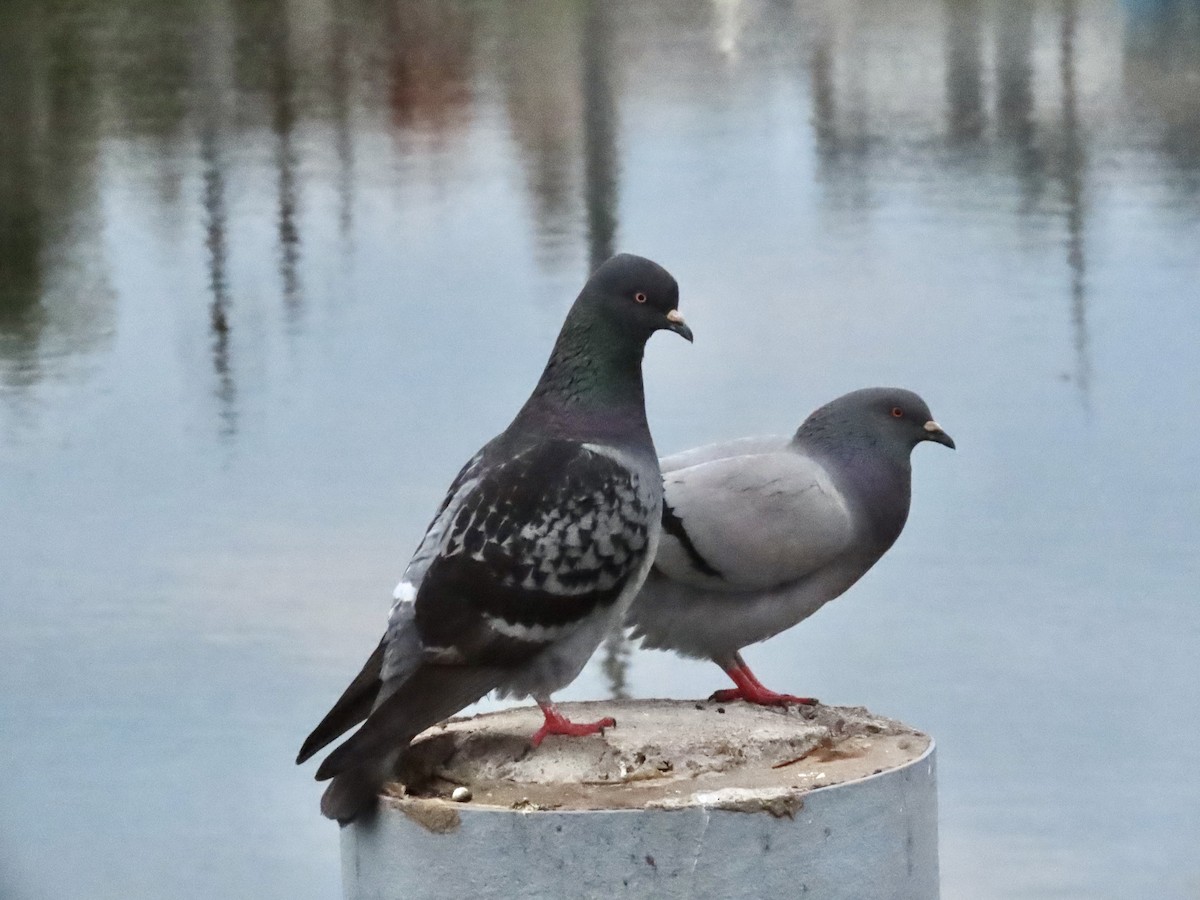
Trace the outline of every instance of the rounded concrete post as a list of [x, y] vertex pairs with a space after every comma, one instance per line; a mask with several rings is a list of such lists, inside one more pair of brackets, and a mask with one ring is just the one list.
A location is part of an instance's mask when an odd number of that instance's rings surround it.
[[457, 720], [432, 730], [415, 744], [402, 776], [409, 788], [388, 785], [377, 815], [344, 828], [341, 833], [344, 892], [347, 900], [417, 900], [421, 898], [792, 898], [811, 900], [925, 900], [938, 897], [937, 815], [933, 741], [908, 727], [857, 708], [776, 709], [696, 701], [617, 701], [562, 705], [563, 711], [580, 722], [613, 714], [619, 724], [601, 737], [550, 738], [536, 751], [526, 743], [542, 719], [534, 707]]

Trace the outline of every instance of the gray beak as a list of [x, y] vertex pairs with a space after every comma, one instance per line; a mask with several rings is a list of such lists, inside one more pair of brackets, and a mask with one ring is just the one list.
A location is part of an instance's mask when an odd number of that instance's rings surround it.
[[678, 310], [670, 310], [665, 317], [668, 323], [667, 329], [674, 332], [685, 338], [688, 342], [693, 342], [693, 333]]
[[923, 425], [926, 432], [925, 440], [936, 442], [952, 449], [956, 449], [955, 442], [941, 427], [936, 421], [930, 420]]

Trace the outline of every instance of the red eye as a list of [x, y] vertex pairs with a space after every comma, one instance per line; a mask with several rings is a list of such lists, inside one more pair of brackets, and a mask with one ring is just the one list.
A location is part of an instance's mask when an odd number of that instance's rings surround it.
[[904, 416], [904, 411], [899, 407], [892, 407], [891, 414], [893, 417], [900, 418]]
[[640, 304], [644, 304], [647, 300], [646, 294], [642, 292], [637, 292], [634, 296], [635, 301]]

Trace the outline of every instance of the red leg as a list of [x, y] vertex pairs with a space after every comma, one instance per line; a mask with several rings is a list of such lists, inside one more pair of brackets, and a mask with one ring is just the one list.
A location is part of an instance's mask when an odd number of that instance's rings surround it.
[[751, 671], [738, 653], [732, 661], [721, 666], [732, 679], [737, 687], [733, 689], [718, 690], [709, 699], [724, 702], [743, 700], [749, 703], [761, 705], [817, 705], [818, 701], [814, 698], [777, 693], [765, 687]]
[[545, 719], [544, 724], [531, 738], [532, 747], [538, 747], [545, 737], [552, 734], [570, 736], [584, 736], [603, 732], [603, 728], [616, 726], [615, 718], [607, 717], [591, 723], [573, 723], [560, 713], [551, 702], [538, 700], [538, 705], [542, 709]]

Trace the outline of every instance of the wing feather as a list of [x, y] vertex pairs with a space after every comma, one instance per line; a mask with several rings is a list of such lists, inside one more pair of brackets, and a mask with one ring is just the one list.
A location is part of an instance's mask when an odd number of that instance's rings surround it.
[[[454, 498], [443, 507], [422, 544], [423, 564], [417, 584], [405, 573], [413, 589], [397, 602], [392, 618], [401, 628], [389, 629], [389, 642], [411, 654], [413, 628], [428, 658], [444, 664], [515, 665], [573, 629], [599, 607], [613, 604], [648, 553], [651, 522], [659, 515], [656, 487], [616, 456], [569, 441], [542, 441], [493, 465], [478, 464], [460, 478]], [[400, 666], [389, 648], [387, 670]], [[412, 603], [405, 616], [404, 603]]]
[[[796, 580], [828, 563], [851, 546], [855, 534], [850, 508], [827, 472], [814, 460], [786, 451], [718, 459], [670, 472], [664, 479], [665, 505], [673, 511], [686, 535], [686, 542], [665, 527], [655, 565], [663, 573], [677, 581], [719, 591], [739, 591], [767, 589]], [[697, 553], [706, 565], [696, 563]]]
[[782, 435], [764, 435], [748, 437], [705, 445], [662, 457], [660, 461], [661, 471], [665, 474], [716, 460], [782, 451], [789, 442], [790, 438]]

